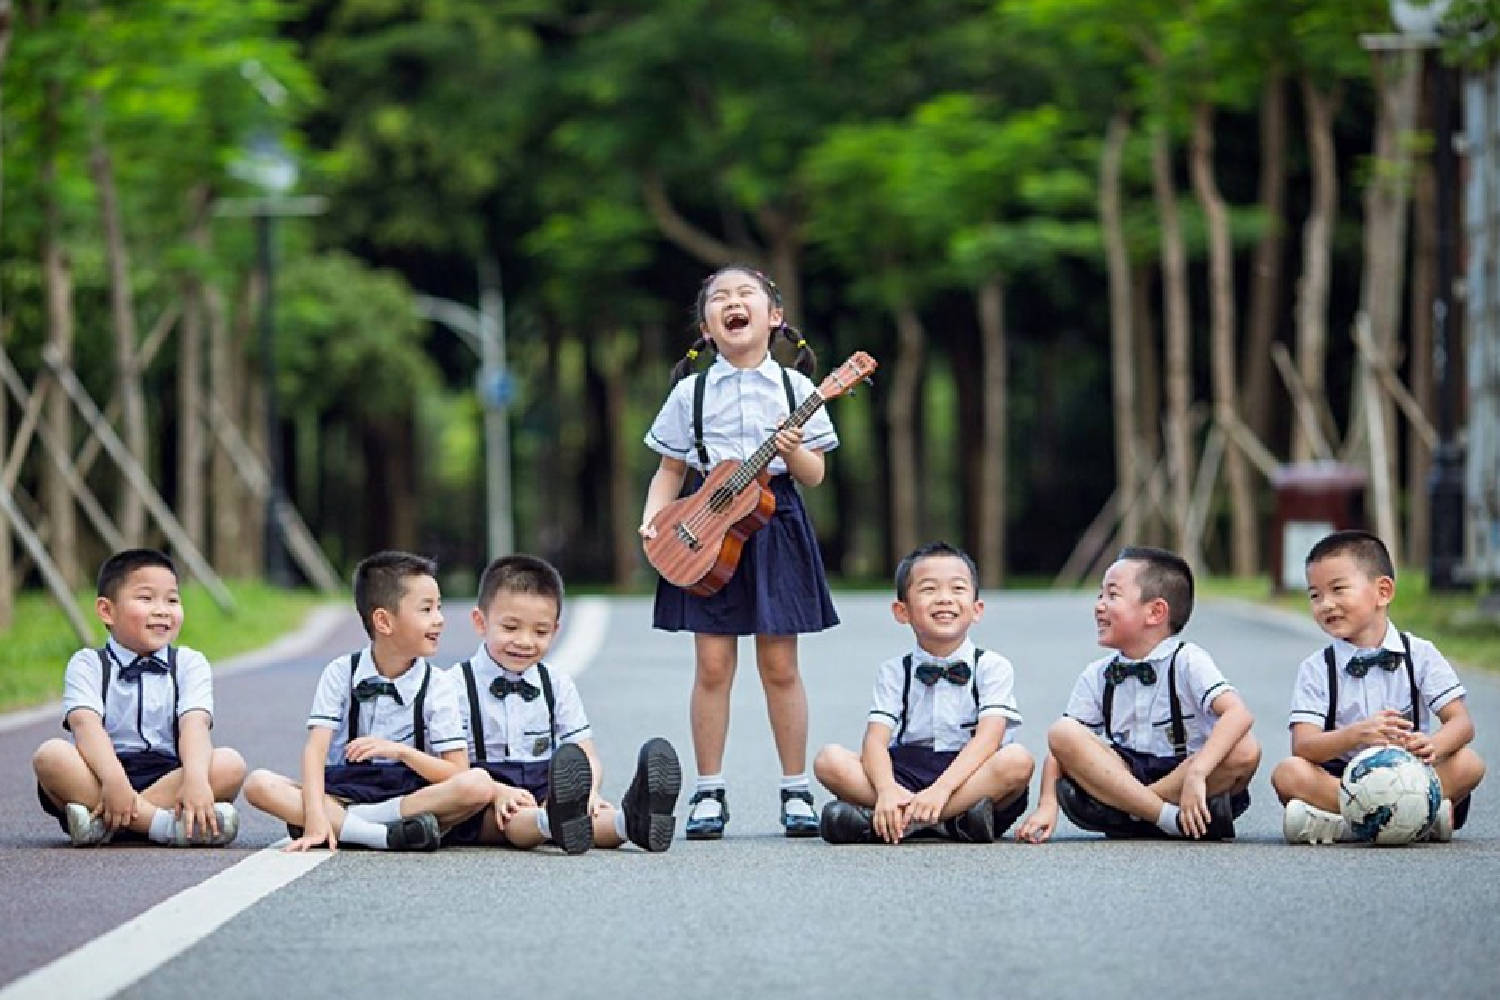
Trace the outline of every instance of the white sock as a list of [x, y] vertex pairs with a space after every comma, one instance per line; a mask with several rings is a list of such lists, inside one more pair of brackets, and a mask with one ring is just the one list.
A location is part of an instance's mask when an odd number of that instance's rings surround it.
[[379, 850], [387, 850], [387, 831], [384, 825], [359, 816], [350, 811], [346, 813], [342, 827], [337, 837], [341, 841]]
[[394, 822], [402, 818], [400, 805], [405, 796], [401, 796], [379, 802], [352, 804], [346, 810], [348, 815], [355, 816], [374, 823], [383, 824]]
[[810, 790], [808, 774], [804, 772], [796, 775], [783, 775], [780, 780], [780, 788], [784, 790]]
[[[784, 791], [793, 791], [810, 792], [810, 788], [807, 773], [795, 775], [783, 775], [780, 781], [780, 788]], [[789, 815], [804, 817], [810, 817], [815, 816], [812, 806], [802, 799], [798, 798], [787, 799], [783, 806], [783, 810]]]
[[155, 843], [162, 844], [167, 844], [172, 842], [175, 831], [176, 818], [173, 810], [162, 808], [158, 808], [153, 816], [147, 833], [148, 839]]
[[1185, 836], [1177, 824], [1180, 811], [1178, 806], [1169, 802], [1165, 802], [1155, 824], [1165, 833], [1172, 837], [1180, 837]]
[[550, 840], [552, 836], [552, 831], [550, 825], [550, 818], [545, 808], [538, 809], [537, 818], [537, 824], [539, 832], [544, 839]]
[[626, 828], [626, 819], [623, 809], [615, 810], [614, 819], [614, 828], [617, 836], [623, 841], [629, 840]]
[[701, 775], [697, 777], [695, 785], [695, 791], [707, 791], [722, 790], [726, 788], [726, 784], [722, 773], [708, 775]]

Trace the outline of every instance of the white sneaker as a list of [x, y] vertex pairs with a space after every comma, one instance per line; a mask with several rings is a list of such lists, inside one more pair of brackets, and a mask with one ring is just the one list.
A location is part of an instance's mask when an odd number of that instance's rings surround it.
[[78, 803], [67, 803], [64, 810], [71, 844], [76, 847], [95, 846], [109, 841], [111, 834], [101, 816], [94, 815], [88, 806]]
[[1354, 839], [1348, 824], [1341, 815], [1314, 807], [1301, 800], [1293, 799], [1286, 804], [1283, 820], [1283, 833], [1287, 842], [1293, 844], [1331, 844], [1341, 841], [1350, 841]]
[[1453, 819], [1452, 804], [1449, 799], [1444, 798], [1441, 803], [1435, 819], [1432, 824], [1420, 839], [1427, 842], [1446, 843], [1451, 842], [1453, 835]]
[[223, 802], [215, 802], [214, 809], [218, 822], [219, 832], [214, 834], [211, 827], [201, 824], [195, 829], [191, 838], [187, 837], [184, 820], [180, 819], [175, 820], [170, 846], [223, 846], [232, 842], [237, 836], [239, 823], [237, 811], [231, 803]]

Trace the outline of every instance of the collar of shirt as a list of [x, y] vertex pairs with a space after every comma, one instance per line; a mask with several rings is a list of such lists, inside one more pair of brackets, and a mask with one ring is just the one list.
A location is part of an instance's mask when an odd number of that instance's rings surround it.
[[379, 673], [376, 667], [372, 646], [367, 646], [360, 655], [360, 662], [351, 680], [353, 685], [366, 678], [375, 678], [392, 681], [401, 695], [404, 706], [414, 706], [414, 699], [421, 686], [424, 675], [423, 667], [430, 669], [423, 658], [419, 657], [413, 660], [411, 666], [402, 673], [394, 677], [389, 677]]
[[1098, 662], [1098, 668], [1101, 674], [1117, 658], [1134, 662], [1150, 662], [1154, 665], [1165, 664], [1177, 650], [1179, 644], [1183, 642], [1179, 636], [1173, 635], [1165, 638], [1153, 648], [1144, 656], [1137, 660], [1126, 655], [1123, 651], [1115, 650]]
[[778, 385], [781, 381], [781, 367], [768, 350], [765, 358], [757, 367], [749, 369], [741, 369], [731, 364], [721, 356], [717, 357], [707, 371], [706, 376], [711, 384], [716, 384], [736, 373], [748, 372], [757, 374], [766, 381]]
[[481, 642], [474, 658], [476, 665], [495, 675], [504, 676], [510, 679], [524, 679], [540, 688], [540, 680], [538, 667], [541, 661], [533, 664], [520, 674], [514, 672], [498, 664], [490, 654], [486, 644]]
[[939, 656], [928, 651], [919, 646], [913, 648], [912, 653], [913, 668], [928, 662], [940, 662], [944, 663], [962, 661], [968, 664], [977, 671], [977, 665], [975, 661], [975, 644], [971, 638], [966, 637], [963, 643], [949, 654], [945, 656]]
[[[1352, 657], [1362, 652], [1371, 652], [1375, 650], [1358, 647], [1342, 638], [1334, 638], [1333, 644], [1336, 666], [1342, 670]], [[1386, 632], [1380, 644], [1373, 649], [1385, 650], [1405, 655], [1405, 649], [1399, 631], [1393, 623], [1388, 622]]]
[[[130, 665], [139, 657], [146, 654], [139, 653], [124, 646], [111, 635], [106, 643], [107, 650], [113, 657], [111, 678], [117, 678], [119, 668]], [[166, 664], [170, 646], [164, 646], [153, 655]]]

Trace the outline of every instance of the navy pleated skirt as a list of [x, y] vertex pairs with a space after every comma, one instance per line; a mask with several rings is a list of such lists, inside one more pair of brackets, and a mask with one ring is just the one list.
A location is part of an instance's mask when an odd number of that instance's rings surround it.
[[656, 629], [720, 635], [791, 635], [821, 631], [839, 624], [813, 528], [791, 475], [775, 475], [769, 483], [777, 508], [769, 523], [746, 540], [737, 569], [722, 589], [705, 599], [659, 579], [655, 599], [653, 624]]

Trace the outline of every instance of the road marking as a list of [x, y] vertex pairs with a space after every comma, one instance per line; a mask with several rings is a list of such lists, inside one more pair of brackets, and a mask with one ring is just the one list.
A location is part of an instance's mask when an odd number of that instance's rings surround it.
[[284, 839], [204, 881], [173, 896], [87, 944], [22, 977], [0, 991], [0, 1000], [41, 1000], [106, 998], [118, 993], [184, 951], [264, 897], [309, 872], [333, 855], [326, 851], [289, 854], [281, 851]]
[[570, 602], [567, 615], [567, 621], [555, 653], [545, 660], [550, 667], [570, 676], [576, 676], [589, 666], [601, 648], [609, 625], [610, 611], [608, 600], [597, 597], [583, 597]]

